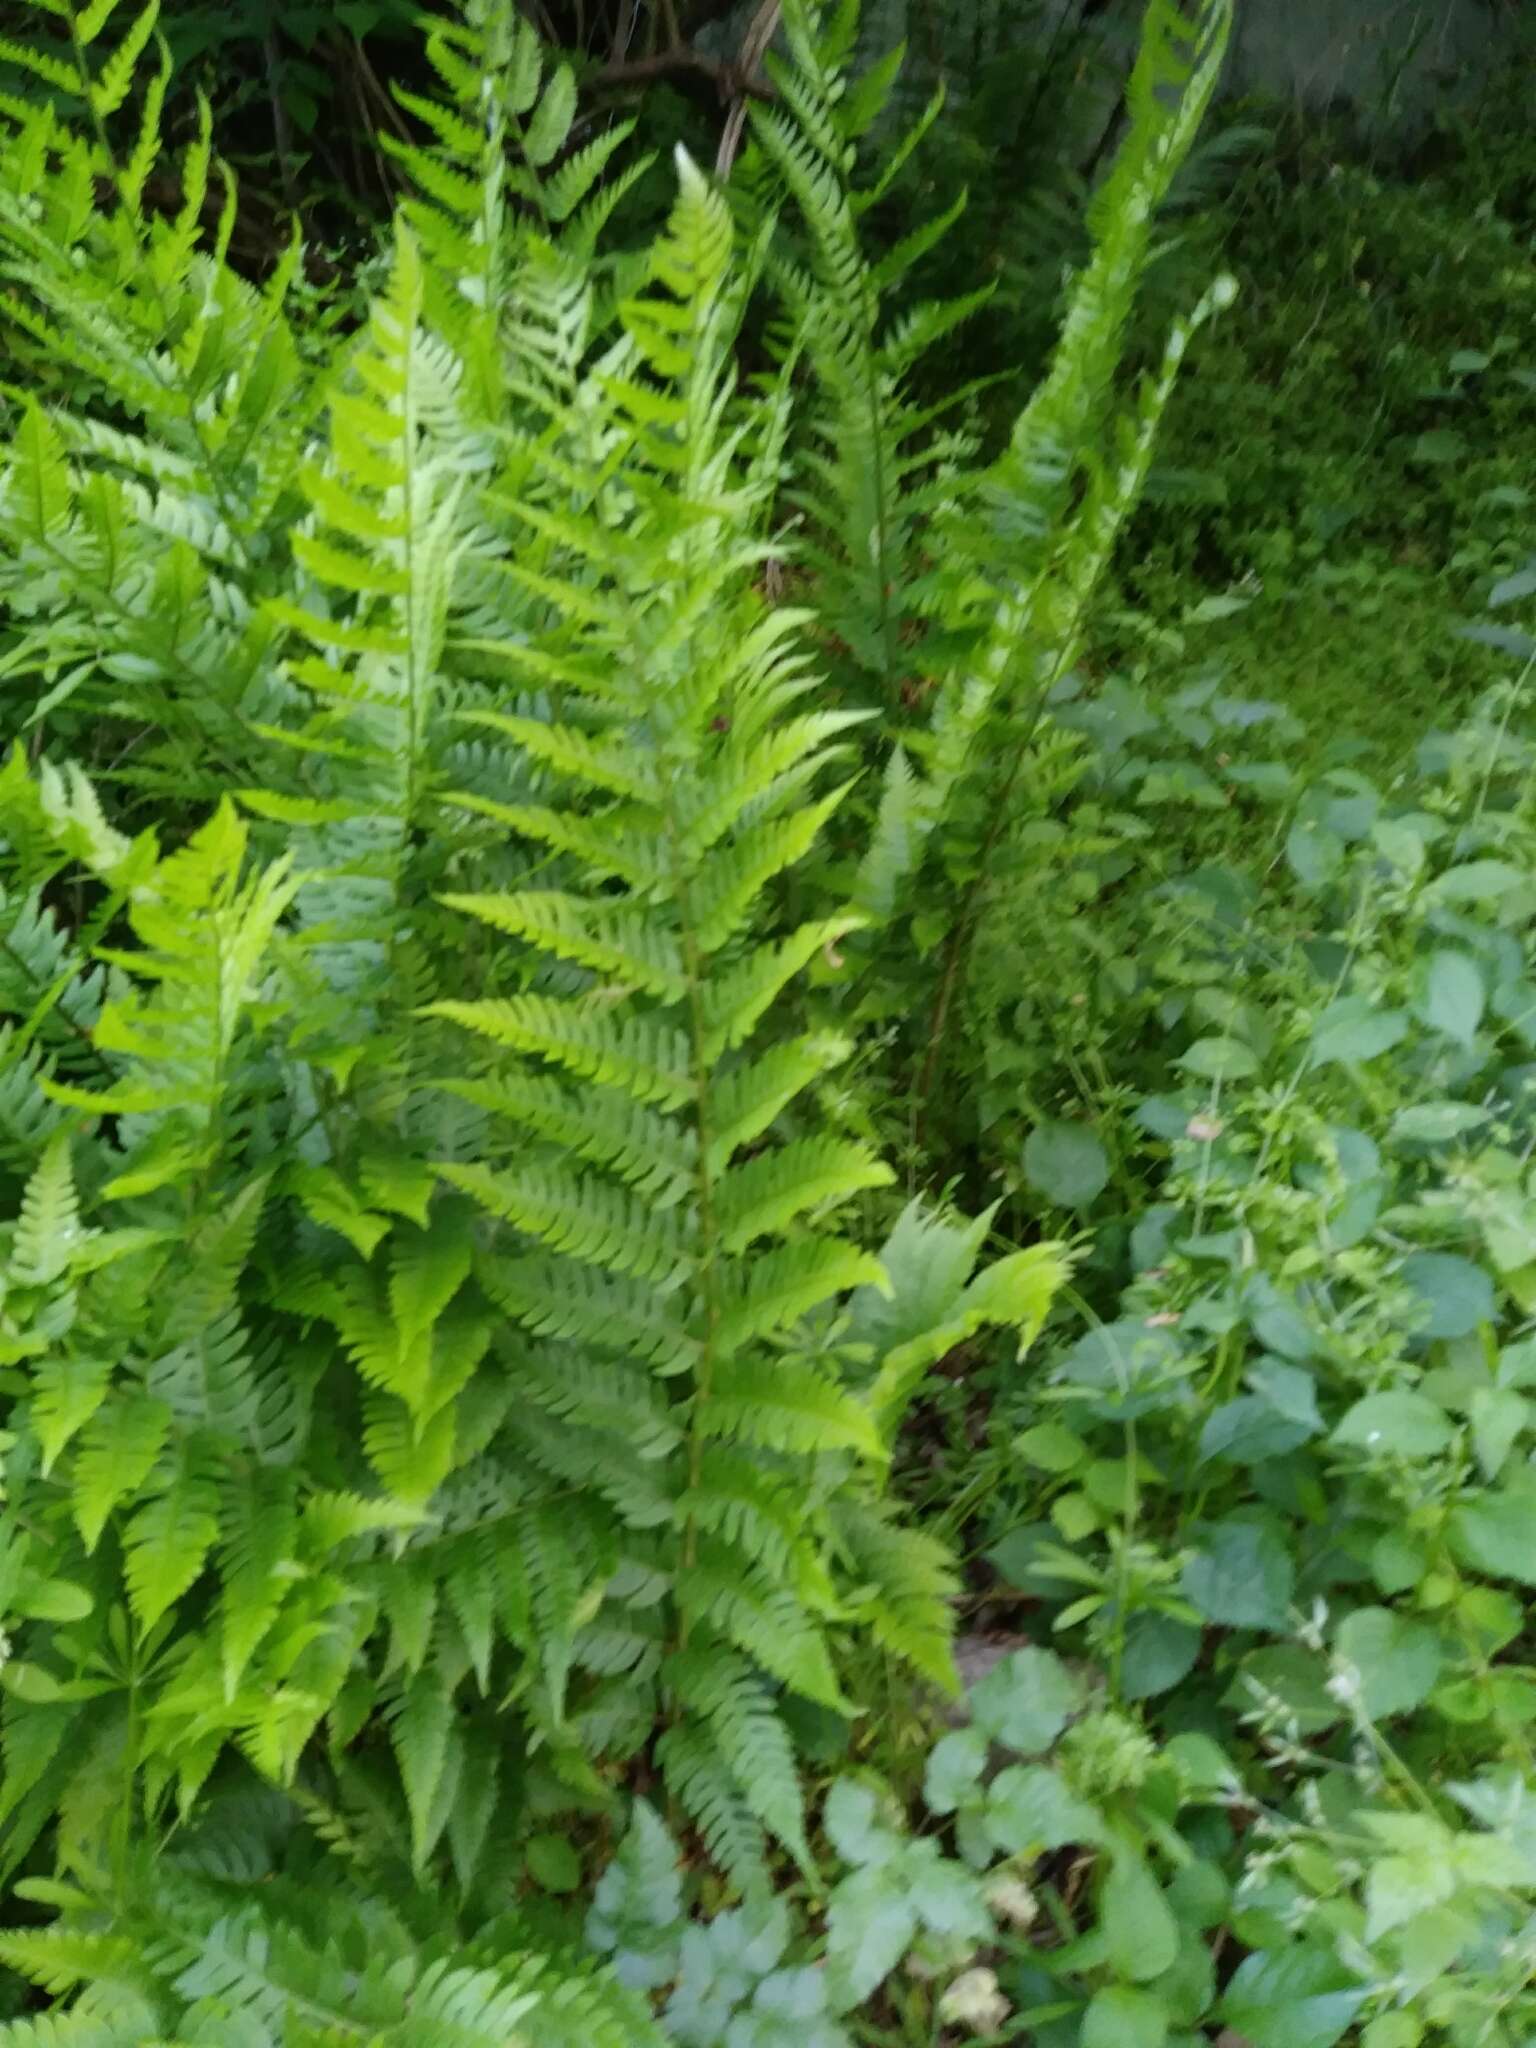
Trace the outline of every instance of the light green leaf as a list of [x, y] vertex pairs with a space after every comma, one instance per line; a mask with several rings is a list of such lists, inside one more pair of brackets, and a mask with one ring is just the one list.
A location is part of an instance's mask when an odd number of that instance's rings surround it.
[[1444, 1410], [1427, 1396], [1410, 1389], [1395, 1389], [1364, 1397], [1350, 1407], [1333, 1432], [1332, 1441], [1341, 1446], [1359, 1448], [1377, 1454], [1416, 1459], [1432, 1457], [1450, 1445], [1456, 1432]]
[[1151, 1980], [1172, 1966], [1179, 1949], [1178, 1927], [1170, 1905], [1143, 1856], [1128, 1844], [1113, 1845], [1109, 1871], [1102, 1887], [1099, 1904], [1100, 1921], [1109, 1962], [1118, 1976], [1133, 1983]]
[[1335, 1636], [1338, 1653], [1359, 1672], [1363, 1710], [1374, 1721], [1410, 1711], [1428, 1697], [1440, 1675], [1442, 1656], [1438, 1635], [1430, 1626], [1380, 1607], [1365, 1607], [1347, 1616]]
[[976, 1726], [994, 1741], [1023, 1755], [1037, 1755], [1047, 1750], [1082, 1703], [1083, 1685], [1056, 1655], [1044, 1650], [1030, 1647], [1007, 1656], [971, 1690], [970, 1705]]
[[1169, 2030], [1169, 2014], [1165, 2003], [1154, 1993], [1123, 1985], [1109, 1985], [1096, 1992], [1083, 2015], [1079, 2037], [1080, 2048], [1161, 2048]]
[[832, 1892], [827, 1911], [827, 1960], [836, 1984], [851, 2004], [867, 1999], [901, 1959], [918, 1931], [918, 1915], [913, 1901], [895, 1873], [879, 1867], [865, 1867], [842, 1880]]
[[86, 1589], [72, 1582], [59, 1579], [42, 1579], [25, 1584], [16, 1599], [16, 1611], [27, 1618], [49, 1621], [71, 1623], [81, 1621], [92, 1611], [93, 1599]]
[[891, 1825], [879, 1795], [873, 1787], [857, 1779], [846, 1777], [838, 1779], [828, 1794], [823, 1811], [823, 1826], [835, 1850], [847, 1863], [871, 1865], [886, 1862], [900, 1846], [900, 1837]]
[[1445, 871], [1425, 891], [1426, 898], [1432, 902], [1461, 906], [1498, 904], [1513, 891], [1527, 887], [1530, 878], [1523, 870], [1507, 862], [1490, 858], [1456, 865]]
[[1087, 1455], [1087, 1448], [1082, 1439], [1064, 1424], [1047, 1421], [1021, 1433], [1015, 1440], [1013, 1448], [1028, 1464], [1040, 1470], [1057, 1474], [1067, 1473], [1082, 1463]]
[[1014, 1765], [1005, 1767], [986, 1789], [985, 1831], [998, 1848], [1011, 1855], [1037, 1854], [1073, 1845], [1096, 1844], [1104, 1839], [1103, 1825], [1098, 1812], [1075, 1792], [1057, 1770], [1046, 1765]]
[[1091, 1129], [1083, 1123], [1052, 1120], [1040, 1123], [1031, 1133], [1024, 1146], [1023, 1161], [1027, 1181], [1056, 1206], [1067, 1208], [1086, 1207], [1100, 1194], [1110, 1178], [1110, 1163], [1103, 1145]]
[[1333, 2048], [1366, 2000], [1369, 1989], [1352, 1978], [1330, 1948], [1302, 1942], [1294, 1946], [1256, 1952], [1243, 1960], [1228, 1987], [1219, 2012], [1225, 2024], [1259, 2048]]
[[1536, 1587], [1536, 1481], [1522, 1474], [1516, 1483], [1461, 1501], [1451, 1512], [1449, 1530], [1452, 1549], [1463, 1564], [1493, 1576]]
[[1496, 1477], [1518, 1438], [1529, 1426], [1532, 1413], [1531, 1402], [1510, 1388], [1481, 1387], [1472, 1396], [1469, 1413], [1474, 1449], [1486, 1477], [1491, 1480]]
[[1408, 1013], [1397, 1009], [1383, 1009], [1364, 996], [1343, 997], [1327, 1007], [1315, 1022], [1312, 1033], [1312, 1052], [1315, 1065], [1368, 1063], [1401, 1043], [1409, 1028]]
[[987, 1763], [988, 1744], [984, 1735], [976, 1729], [954, 1730], [939, 1740], [930, 1754], [925, 1771], [924, 1798], [930, 1810], [937, 1815], [951, 1814], [978, 1786]]
[[1228, 1081], [1249, 1078], [1259, 1071], [1259, 1062], [1253, 1051], [1239, 1040], [1229, 1037], [1208, 1037], [1195, 1041], [1175, 1063], [1183, 1070], [1198, 1077], [1215, 1081]]
[[1455, 1254], [1427, 1252], [1406, 1259], [1400, 1271], [1404, 1281], [1427, 1305], [1429, 1313], [1423, 1332], [1433, 1339], [1462, 1337], [1496, 1318], [1495, 1293], [1492, 1278], [1470, 1260]]
[[1394, 1855], [1376, 1859], [1367, 1874], [1365, 1890], [1367, 1912], [1366, 1939], [1371, 1942], [1450, 1897], [1457, 1885], [1457, 1873], [1449, 1861], [1429, 1855], [1410, 1856]]
[[1469, 1045], [1474, 1038], [1486, 1004], [1487, 992], [1479, 965], [1465, 953], [1449, 949], [1439, 949], [1430, 958], [1425, 968], [1418, 1000], [1418, 1012], [1423, 1022], [1460, 1044]]
[[1337, 834], [1315, 819], [1297, 821], [1288, 834], [1286, 844], [1287, 862], [1303, 888], [1318, 891], [1339, 873], [1344, 856], [1344, 844]]
[[1491, 1113], [1488, 1109], [1472, 1103], [1448, 1100], [1415, 1105], [1398, 1113], [1390, 1126], [1389, 1136], [1394, 1143], [1448, 1143], [1485, 1124]]

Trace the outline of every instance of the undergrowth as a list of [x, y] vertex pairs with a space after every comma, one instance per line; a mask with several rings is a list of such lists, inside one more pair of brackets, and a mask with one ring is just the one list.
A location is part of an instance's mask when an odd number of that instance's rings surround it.
[[[970, 2036], [1071, 2048], [1189, 2048], [1224, 2027], [1260, 2048], [1520, 2047], [1536, 2024], [1531, 1660], [1522, 1590], [1536, 1583], [1536, 1192], [1530, 1168], [1536, 883], [1523, 503], [1502, 451], [1422, 517], [1428, 557], [1458, 545], [1487, 615], [1456, 647], [1485, 692], [1371, 775], [1307, 729], [1305, 693], [1184, 666], [1189, 631], [1369, 585], [1394, 528], [1361, 512], [1355, 584], [1290, 534], [1284, 460], [1174, 527], [1137, 508], [1159, 461], [1233, 474], [1173, 411], [1181, 376], [1253, 400], [1255, 327], [1199, 236], [1142, 296], [1222, 61], [1229, 7], [1151, 0], [1119, 147], [1092, 199], [1048, 365], [994, 442], [999, 389], [954, 372], [989, 287], [920, 295], [950, 217], [880, 240], [938, 110], [889, 125], [898, 55], [855, 78], [856, 6], [795, 4], [731, 177], [648, 163], [628, 125], [581, 126], [576, 81], [505, 0], [471, 0], [430, 23], [388, 251], [331, 286], [292, 244], [258, 285], [234, 260], [238, 202], [204, 108], [169, 209], [154, 198], [168, 61], [153, 8], [37, 0], [36, 35], [8, 44], [0, 202], [7, 437], [0, 477], [0, 1168], [1, 1832], [14, 2048], [679, 2045], [683, 2048], [929, 2048]], [[1409, 351], [1385, 439], [1416, 477], [1445, 431]], [[1522, 416], [1518, 348], [1446, 372], [1505, 436]], [[659, 174], [674, 195], [664, 230], [639, 250], [614, 224]], [[1296, 459], [1304, 495], [1335, 486], [1322, 427]], [[1359, 411], [1342, 338], [1325, 404]], [[1300, 356], [1260, 283], [1263, 334]]]

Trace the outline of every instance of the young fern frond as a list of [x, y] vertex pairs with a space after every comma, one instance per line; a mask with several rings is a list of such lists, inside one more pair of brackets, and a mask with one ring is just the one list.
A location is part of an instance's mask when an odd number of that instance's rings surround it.
[[936, 526], [937, 539], [967, 571], [953, 580], [950, 623], [971, 649], [934, 691], [929, 729], [890, 757], [874, 836], [854, 893], [861, 910], [887, 915], [924, 859], [932, 836], [949, 834], [947, 886], [963, 891], [958, 913], [952, 910], [917, 1080], [917, 1097], [926, 1104], [936, 1082], [994, 849], [1011, 827], [1015, 789], [1050, 692], [1077, 656], [1086, 607], [1145, 482], [1151, 443], [1193, 331], [1232, 295], [1230, 282], [1221, 279], [1171, 334], [1160, 370], [1146, 379], [1129, 415], [1119, 413], [1114, 393], [1129, 313], [1150, 252], [1155, 219], [1214, 92], [1231, 24], [1231, 0], [1201, 0], [1190, 16], [1169, 0], [1150, 0], [1128, 95], [1130, 128], [1092, 210], [1093, 254], [1074, 287], [1049, 372], [1018, 417], [1006, 452], [978, 480], [973, 502], [957, 501]]
[[[945, 497], [944, 471], [962, 445], [933, 433], [933, 416], [906, 389], [916, 365], [987, 300], [986, 288], [962, 299], [913, 307], [897, 321], [886, 313], [891, 294], [963, 207], [963, 202], [875, 263], [864, 254], [858, 219], [882, 194], [939, 110], [941, 98], [890, 148], [879, 182], [864, 191], [854, 186], [850, 170], [858, 141], [882, 112], [902, 51], [847, 93], [841, 74], [857, 9], [841, 8], [824, 24], [808, 0], [795, 0], [784, 10], [790, 61], [770, 63], [784, 108], [753, 106], [753, 133], [803, 222], [810, 246], [803, 260], [777, 261], [774, 276], [790, 310], [796, 345], [808, 355], [818, 390], [801, 456], [807, 479], [792, 496], [803, 523], [798, 550], [817, 579], [819, 617], [875, 686], [875, 702], [893, 709], [928, 580], [918, 557], [926, 522]], [[968, 393], [954, 390], [943, 409], [961, 405]]]

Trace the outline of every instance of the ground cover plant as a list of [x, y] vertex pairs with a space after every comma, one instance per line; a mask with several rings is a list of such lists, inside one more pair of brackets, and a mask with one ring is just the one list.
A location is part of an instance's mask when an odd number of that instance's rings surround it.
[[[1159, 2048], [1228, 2032], [1261, 2048], [1523, 2043], [1536, 2020], [1535, 1690], [1522, 1591], [1536, 1581], [1536, 1198], [1530, 1156], [1536, 888], [1527, 566], [1509, 524], [1476, 642], [1487, 693], [1384, 772], [1334, 764], [1294, 710], [1207, 676], [1102, 675], [1126, 595], [1107, 581], [1176, 393], [1235, 294], [1211, 265], [1150, 346], [1137, 296], [1220, 70], [1230, 10], [1151, 0], [1119, 149], [1095, 194], [1050, 359], [992, 441], [997, 386], [943, 374], [984, 294], [920, 295], [946, 214], [892, 245], [878, 234], [938, 110], [903, 136], [884, 120], [896, 59], [855, 75], [856, 8], [794, 6], [731, 176], [646, 161], [630, 123], [579, 124], [576, 77], [506, 3], [472, 0], [431, 20], [388, 248], [342, 278], [315, 277], [298, 241], [255, 283], [234, 259], [238, 207], [204, 107], [169, 210], [153, 198], [170, 61], [151, 7], [42, 0], [3, 56], [26, 87], [0, 98], [5, 447], [0, 476], [0, 1385], [4, 1385], [0, 1816], [8, 2043], [757, 2048], [1037, 2039], [1048, 2048]], [[617, 230], [627, 196], [664, 174], [672, 207], [649, 245]]]

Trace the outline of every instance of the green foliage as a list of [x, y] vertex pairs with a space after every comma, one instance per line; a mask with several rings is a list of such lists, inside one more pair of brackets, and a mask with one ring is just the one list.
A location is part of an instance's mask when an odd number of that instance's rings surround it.
[[[762, 587], [799, 474], [818, 478], [850, 346], [878, 356], [871, 444], [891, 455], [890, 517], [911, 534], [933, 511], [895, 456], [925, 438], [901, 382], [943, 325], [834, 332], [760, 181], [738, 216], [684, 155], [669, 225], [640, 261], [613, 262], [598, 243], [633, 171], [604, 179], [619, 133], [573, 148], [574, 89], [508, 8], [474, 5], [430, 32], [437, 98], [409, 103], [431, 140], [395, 151], [413, 190], [357, 325], [309, 324], [296, 243], [260, 289], [230, 265], [235, 203], [202, 116], [170, 217], [150, 208], [165, 72], [153, 13], [51, 10], [71, 31], [11, 53], [54, 95], [1, 102], [0, 251], [17, 408], [0, 486], [10, 760], [0, 780], [6, 1003], [0, 1328], [8, 1406], [1, 1862], [62, 1924], [10, 1936], [6, 1961], [67, 2005], [59, 2029], [117, 2026], [88, 1983], [109, 1983], [128, 2032], [274, 2038], [554, 2036], [517, 1945], [463, 1958], [441, 1925], [373, 1934], [310, 1914], [314, 1871], [200, 1881], [156, 1846], [259, 1785], [278, 1788], [364, 1886], [494, 1921], [525, 1872], [554, 1899], [578, 1884], [551, 1824], [588, 1841], [634, 1776], [655, 1780], [714, 1865], [754, 1894], [775, 1856], [816, 1873], [798, 1745], [810, 1716], [851, 1717], [850, 1674], [876, 1660], [950, 1687], [954, 1562], [888, 1491], [899, 1427], [932, 1367], [961, 1346], [1028, 1348], [1070, 1264], [1049, 1241], [982, 1259], [989, 1224], [880, 1198], [893, 1179], [836, 1076], [854, 1048], [838, 949], [864, 922], [837, 856], [863, 829], [844, 799], [878, 730], [830, 692], [816, 655], [840, 610], [774, 603]], [[799, 16], [771, 148], [822, 250], [883, 290], [818, 162], [849, 25]], [[1106, 377], [1135, 266], [1125, 253], [1071, 339]], [[743, 322], [769, 290], [796, 331], [765, 379], [740, 378]], [[562, 1971], [547, 1993], [584, 2039], [622, 2009]], [[1182, 107], [1141, 106], [1134, 149], [1182, 148], [1202, 87]], [[946, 515], [981, 532], [986, 479], [955, 472]], [[1157, 179], [1104, 211], [1106, 247]]]
[[[0, 1957], [29, 2000], [0, 2041], [611, 2042], [833, 2048], [1027, 2034], [1044, 2048], [1186, 2048], [1225, 2026], [1260, 2048], [1521, 2048], [1536, 2021], [1531, 1957], [1536, 1211], [1530, 1168], [1536, 846], [1527, 613], [1536, 588], [1511, 483], [1461, 565], [1493, 586], [1460, 658], [1513, 665], [1487, 697], [1386, 767], [1185, 657], [1261, 605], [1200, 576], [1324, 579], [1326, 545], [1249, 547], [1264, 507], [1183, 522], [1109, 586], [1197, 331], [1234, 296], [1195, 235], [1161, 284], [1203, 272], [1165, 337], [1135, 312], [1222, 62], [1229, 10], [1152, 0], [1119, 149], [1092, 200], [1051, 363], [998, 446], [985, 438], [999, 398], [952, 373], [980, 292], [917, 300], [950, 216], [881, 246], [896, 180], [940, 115], [887, 123], [894, 61], [851, 81], [855, 9], [792, 6], [746, 154], [724, 182], [677, 154], [665, 228], [622, 256], [607, 232], [644, 166], [510, 7], [475, 3], [429, 24], [388, 251], [330, 297], [306, 283], [297, 242], [259, 287], [241, 279], [210, 114], [189, 131], [176, 210], [157, 201], [164, 59], [153, 12], [60, 8], [11, 58], [39, 90], [0, 101], [0, 265], [12, 406], [0, 476], [0, 995], [1, 1867], [15, 1897]], [[1514, 348], [1446, 364], [1515, 420]], [[1406, 464], [1450, 469], [1427, 413]]]

